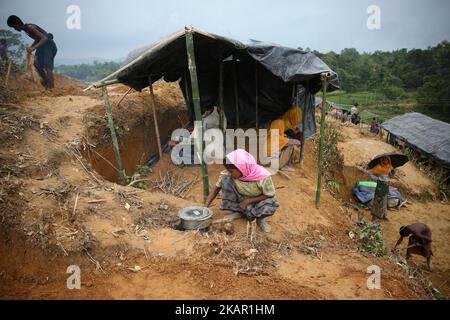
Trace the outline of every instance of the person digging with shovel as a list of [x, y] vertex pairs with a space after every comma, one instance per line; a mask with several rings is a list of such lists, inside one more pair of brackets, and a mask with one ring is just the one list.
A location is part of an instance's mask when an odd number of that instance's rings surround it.
[[53, 40], [53, 35], [47, 32], [36, 24], [24, 24], [21, 19], [15, 15], [11, 15], [7, 20], [7, 25], [19, 32], [24, 31], [28, 36], [34, 40], [33, 44], [26, 49], [28, 54], [32, 54], [36, 50], [34, 66], [42, 79], [42, 83], [46, 89], [50, 89], [54, 88], [54, 77], [53, 75], [54, 61], [57, 51], [56, 43]]

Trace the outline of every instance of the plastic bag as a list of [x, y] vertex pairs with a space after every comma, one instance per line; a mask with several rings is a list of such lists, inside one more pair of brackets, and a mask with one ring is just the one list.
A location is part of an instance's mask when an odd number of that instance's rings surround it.
[[[212, 112], [204, 118], [204, 122], [205, 130], [213, 128], [220, 128], [220, 115], [217, 109], [217, 107], [214, 107]], [[226, 128], [227, 122], [225, 114], [224, 115], [224, 126], [226, 130]]]

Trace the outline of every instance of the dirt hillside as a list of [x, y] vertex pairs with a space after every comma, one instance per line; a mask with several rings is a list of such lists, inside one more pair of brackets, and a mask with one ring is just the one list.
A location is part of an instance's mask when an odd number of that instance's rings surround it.
[[[397, 186], [407, 201], [407, 206], [399, 210], [393, 209], [388, 212], [389, 221], [383, 223], [385, 240], [392, 247], [399, 238], [398, 230], [402, 226], [418, 222], [426, 223], [431, 229], [433, 234], [434, 268], [433, 272], [424, 271], [435, 287], [448, 297], [450, 293], [450, 247], [447, 243], [450, 239], [450, 206], [448, 202], [430, 201], [424, 201], [421, 195], [427, 193], [436, 194], [436, 186], [429, 177], [412, 163], [407, 163], [406, 165], [398, 169], [399, 178], [392, 181], [393, 186]], [[375, 156], [381, 153], [397, 151], [394, 147], [386, 143], [376, 136], [362, 131], [358, 128], [351, 125], [339, 125], [338, 130], [342, 135], [343, 139], [338, 146], [344, 160], [344, 172], [354, 173], [346, 176], [348, 189], [358, 180], [370, 180], [364, 170], [365, 165]], [[418, 257], [414, 257], [413, 261], [423, 269], [425, 269], [425, 259]], [[364, 216], [369, 219], [369, 212], [365, 211]], [[353, 201], [348, 190], [347, 196]], [[402, 254], [406, 246], [404, 242]]]
[[[179, 168], [170, 163], [170, 154], [165, 154], [146, 179], [150, 180], [148, 190], [114, 184], [117, 175], [111, 150], [102, 97], [97, 91], [83, 92], [85, 85], [64, 77], [57, 77], [57, 90], [49, 92], [33, 87], [29, 91], [26, 82], [12, 79], [11, 89], [18, 97], [18, 102], [1, 104], [0, 209], [1, 232], [0, 251], [0, 299], [78, 299], [82, 298], [113, 299], [425, 299], [431, 298], [415, 279], [410, 279], [401, 267], [384, 258], [358, 252], [358, 242], [349, 238], [348, 232], [356, 227], [354, 213], [324, 190], [321, 209], [315, 209], [316, 149], [314, 142], [308, 142], [305, 163], [294, 166], [297, 171], [289, 173], [291, 180], [279, 175], [274, 177], [280, 208], [270, 220], [272, 232], [266, 235], [259, 231], [255, 242], [251, 243], [245, 234], [246, 222], [241, 220], [234, 221], [234, 234], [224, 234], [221, 224], [215, 224], [208, 233], [177, 231], [177, 211], [184, 207], [202, 203], [202, 197], [199, 167]], [[157, 150], [148, 92], [133, 92], [118, 107], [116, 103], [127, 88], [117, 85], [110, 89], [113, 111], [127, 174], [132, 175], [138, 164], [144, 163]], [[187, 119], [184, 103], [177, 84], [158, 84], [155, 89], [162, 140], [174, 129], [184, 125]], [[181, 198], [154, 188], [157, 180], [169, 173], [177, 174], [178, 183], [189, 183], [192, 187]], [[82, 290], [66, 289], [67, 267], [74, 264], [81, 267]], [[382, 268], [382, 290], [369, 290], [366, 285], [368, 276], [367, 267], [375, 264]], [[222, 167], [210, 166], [209, 171], [211, 183], [215, 182]], [[215, 219], [223, 216], [217, 199], [213, 207]], [[448, 259], [442, 261], [438, 268], [446, 268]]]

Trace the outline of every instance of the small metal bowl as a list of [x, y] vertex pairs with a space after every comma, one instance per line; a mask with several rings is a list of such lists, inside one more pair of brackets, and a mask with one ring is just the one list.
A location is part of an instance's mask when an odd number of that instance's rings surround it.
[[205, 207], [201, 207], [193, 206], [194, 207], [189, 207], [181, 209], [178, 214], [181, 221], [181, 228], [185, 230], [201, 230], [209, 228], [211, 224], [211, 218], [213, 214], [212, 210]]

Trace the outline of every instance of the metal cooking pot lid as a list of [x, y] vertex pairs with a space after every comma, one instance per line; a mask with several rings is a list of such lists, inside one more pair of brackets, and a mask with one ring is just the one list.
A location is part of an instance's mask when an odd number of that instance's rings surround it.
[[184, 208], [179, 211], [179, 215], [180, 219], [192, 221], [199, 221], [207, 219], [211, 217], [213, 213], [211, 210], [205, 207], [186, 207], [188, 208]]

